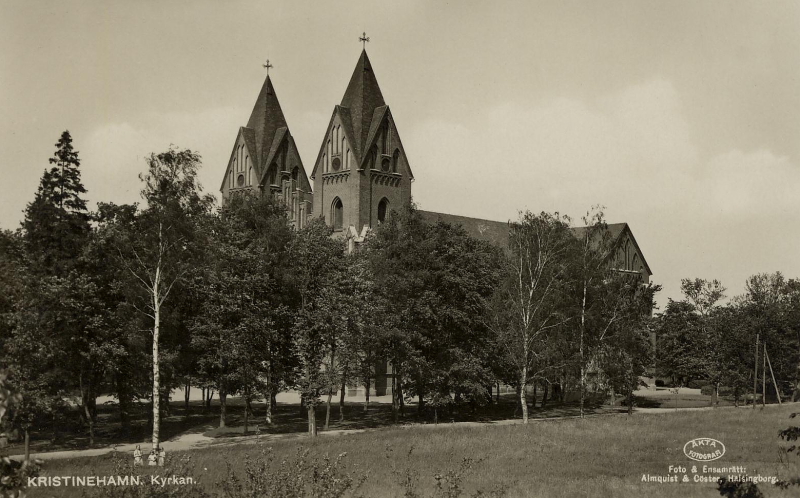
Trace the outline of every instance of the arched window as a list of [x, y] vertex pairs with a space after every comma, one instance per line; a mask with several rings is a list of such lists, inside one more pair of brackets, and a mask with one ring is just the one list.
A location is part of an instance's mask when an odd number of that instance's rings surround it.
[[329, 171], [327, 161], [327, 156], [324, 154], [323, 153], [322, 162], [324, 173], [326, 173]]
[[400, 153], [398, 148], [394, 152], [392, 160], [392, 170], [393, 174], [398, 172], [398, 167], [400, 159]]
[[298, 182], [299, 178], [299, 169], [300, 168], [296, 167], [292, 170], [292, 179], [294, 182]]
[[378, 222], [381, 223], [385, 221], [387, 215], [389, 202], [385, 197], [379, 202], [377, 214]]
[[277, 164], [273, 163], [270, 167], [267, 174], [267, 181], [268, 185], [273, 185], [277, 184], [277, 174], [278, 168]]
[[378, 151], [377, 147], [373, 145], [372, 149], [370, 151], [369, 159], [369, 163], [368, 165], [369, 169], [375, 169], [378, 167], [377, 162]]
[[339, 231], [343, 229], [343, 205], [340, 199], [338, 197], [333, 200], [332, 206], [332, 217], [333, 227], [335, 231]]
[[625, 241], [625, 268], [623, 269], [630, 270], [631, 268], [631, 250], [629, 241]]
[[350, 152], [349, 148], [347, 148], [345, 158], [345, 169], [348, 170], [350, 169]]
[[252, 168], [251, 166], [248, 170], [247, 183], [248, 186], [252, 185]]

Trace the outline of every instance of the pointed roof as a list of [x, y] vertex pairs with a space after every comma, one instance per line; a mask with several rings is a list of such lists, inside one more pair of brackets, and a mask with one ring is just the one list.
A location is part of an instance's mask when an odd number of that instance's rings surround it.
[[366, 51], [363, 49], [341, 102], [341, 106], [349, 110], [355, 143], [355, 148], [363, 155], [375, 109], [379, 107], [386, 106]]
[[257, 164], [262, 171], [274, 139], [277, 130], [281, 128], [289, 128], [279, 103], [269, 75], [267, 75], [250, 116], [246, 128], [253, 130], [255, 139]]

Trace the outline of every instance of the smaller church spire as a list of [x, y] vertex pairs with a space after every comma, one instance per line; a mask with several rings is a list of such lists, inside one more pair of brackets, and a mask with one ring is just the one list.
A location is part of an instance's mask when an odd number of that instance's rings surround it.
[[270, 68], [274, 67], [270, 62], [270, 61], [271, 60], [267, 59], [265, 64], [263, 64], [263, 67], [266, 68], [267, 72], [267, 75], [269, 75], [269, 72]]
[[370, 41], [370, 38], [366, 36], [366, 32], [362, 32], [362, 36], [358, 38], [360, 39], [358, 40], [362, 42], [362, 48], [365, 50], [366, 43]]

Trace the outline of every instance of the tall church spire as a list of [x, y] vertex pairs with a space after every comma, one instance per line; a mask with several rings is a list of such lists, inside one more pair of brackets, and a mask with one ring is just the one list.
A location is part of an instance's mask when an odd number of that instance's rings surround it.
[[376, 108], [386, 106], [366, 51], [363, 49], [341, 102], [341, 106], [349, 109], [354, 135], [355, 149], [363, 154], [374, 112]]
[[281, 128], [288, 128], [283, 112], [277, 98], [270, 76], [267, 75], [247, 123], [246, 127], [253, 130], [256, 144], [256, 156], [259, 169], [263, 168], [268, 155], [277, 130]]

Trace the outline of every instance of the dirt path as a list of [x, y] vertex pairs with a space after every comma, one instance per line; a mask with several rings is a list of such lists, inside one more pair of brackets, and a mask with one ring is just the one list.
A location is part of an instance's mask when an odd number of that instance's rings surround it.
[[[214, 446], [225, 446], [247, 444], [253, 444], [259, 442], [306, 437], [305, 433], [273, 434], [256, 434], [245, 436], [214, 438], [196, 432], [183, 434], [161, 444], [167, 452], [191, 450]], [[509, 425], [514, 425], [523, 423], [519, 418], [489, 422], [463, 422], [435, 424], [407, 424], [398, 426], [364, 429], [348, 429], [323, 431], [318, 434], [324, 437], [346, 435], [400, 428], [407, 429], [414, 428], [477, 427]], [[116, 445], [93, 449], [57, 451], [32, 454], [32, 458], [46, 460], [100, 456], [116, 451], [132, 454], [137, 444], [133, 443]], [[665, 414], [680, 411], [704, 411], [714, 409], [711, 407], [693, 408], [639, 408], [634, 410], [634, 415], [653, 414]], [[555, 417], [531, 419], [531, 422], [537, 422], [570, 419], [578, 416]], [[586, 415], [588, 417], [624, 415], [620, 413], [605, 413], [601, 414]], [[743, 407], [719, 407], [718, 410], [739, 409], [747, 409]], [[150, 445], [140, 442], [143, 451], [147, 453]], [[10, 458], [20, 459], [22, 455], [15, 455]], [[770, 407], [780, 405], [766, 405]]]

